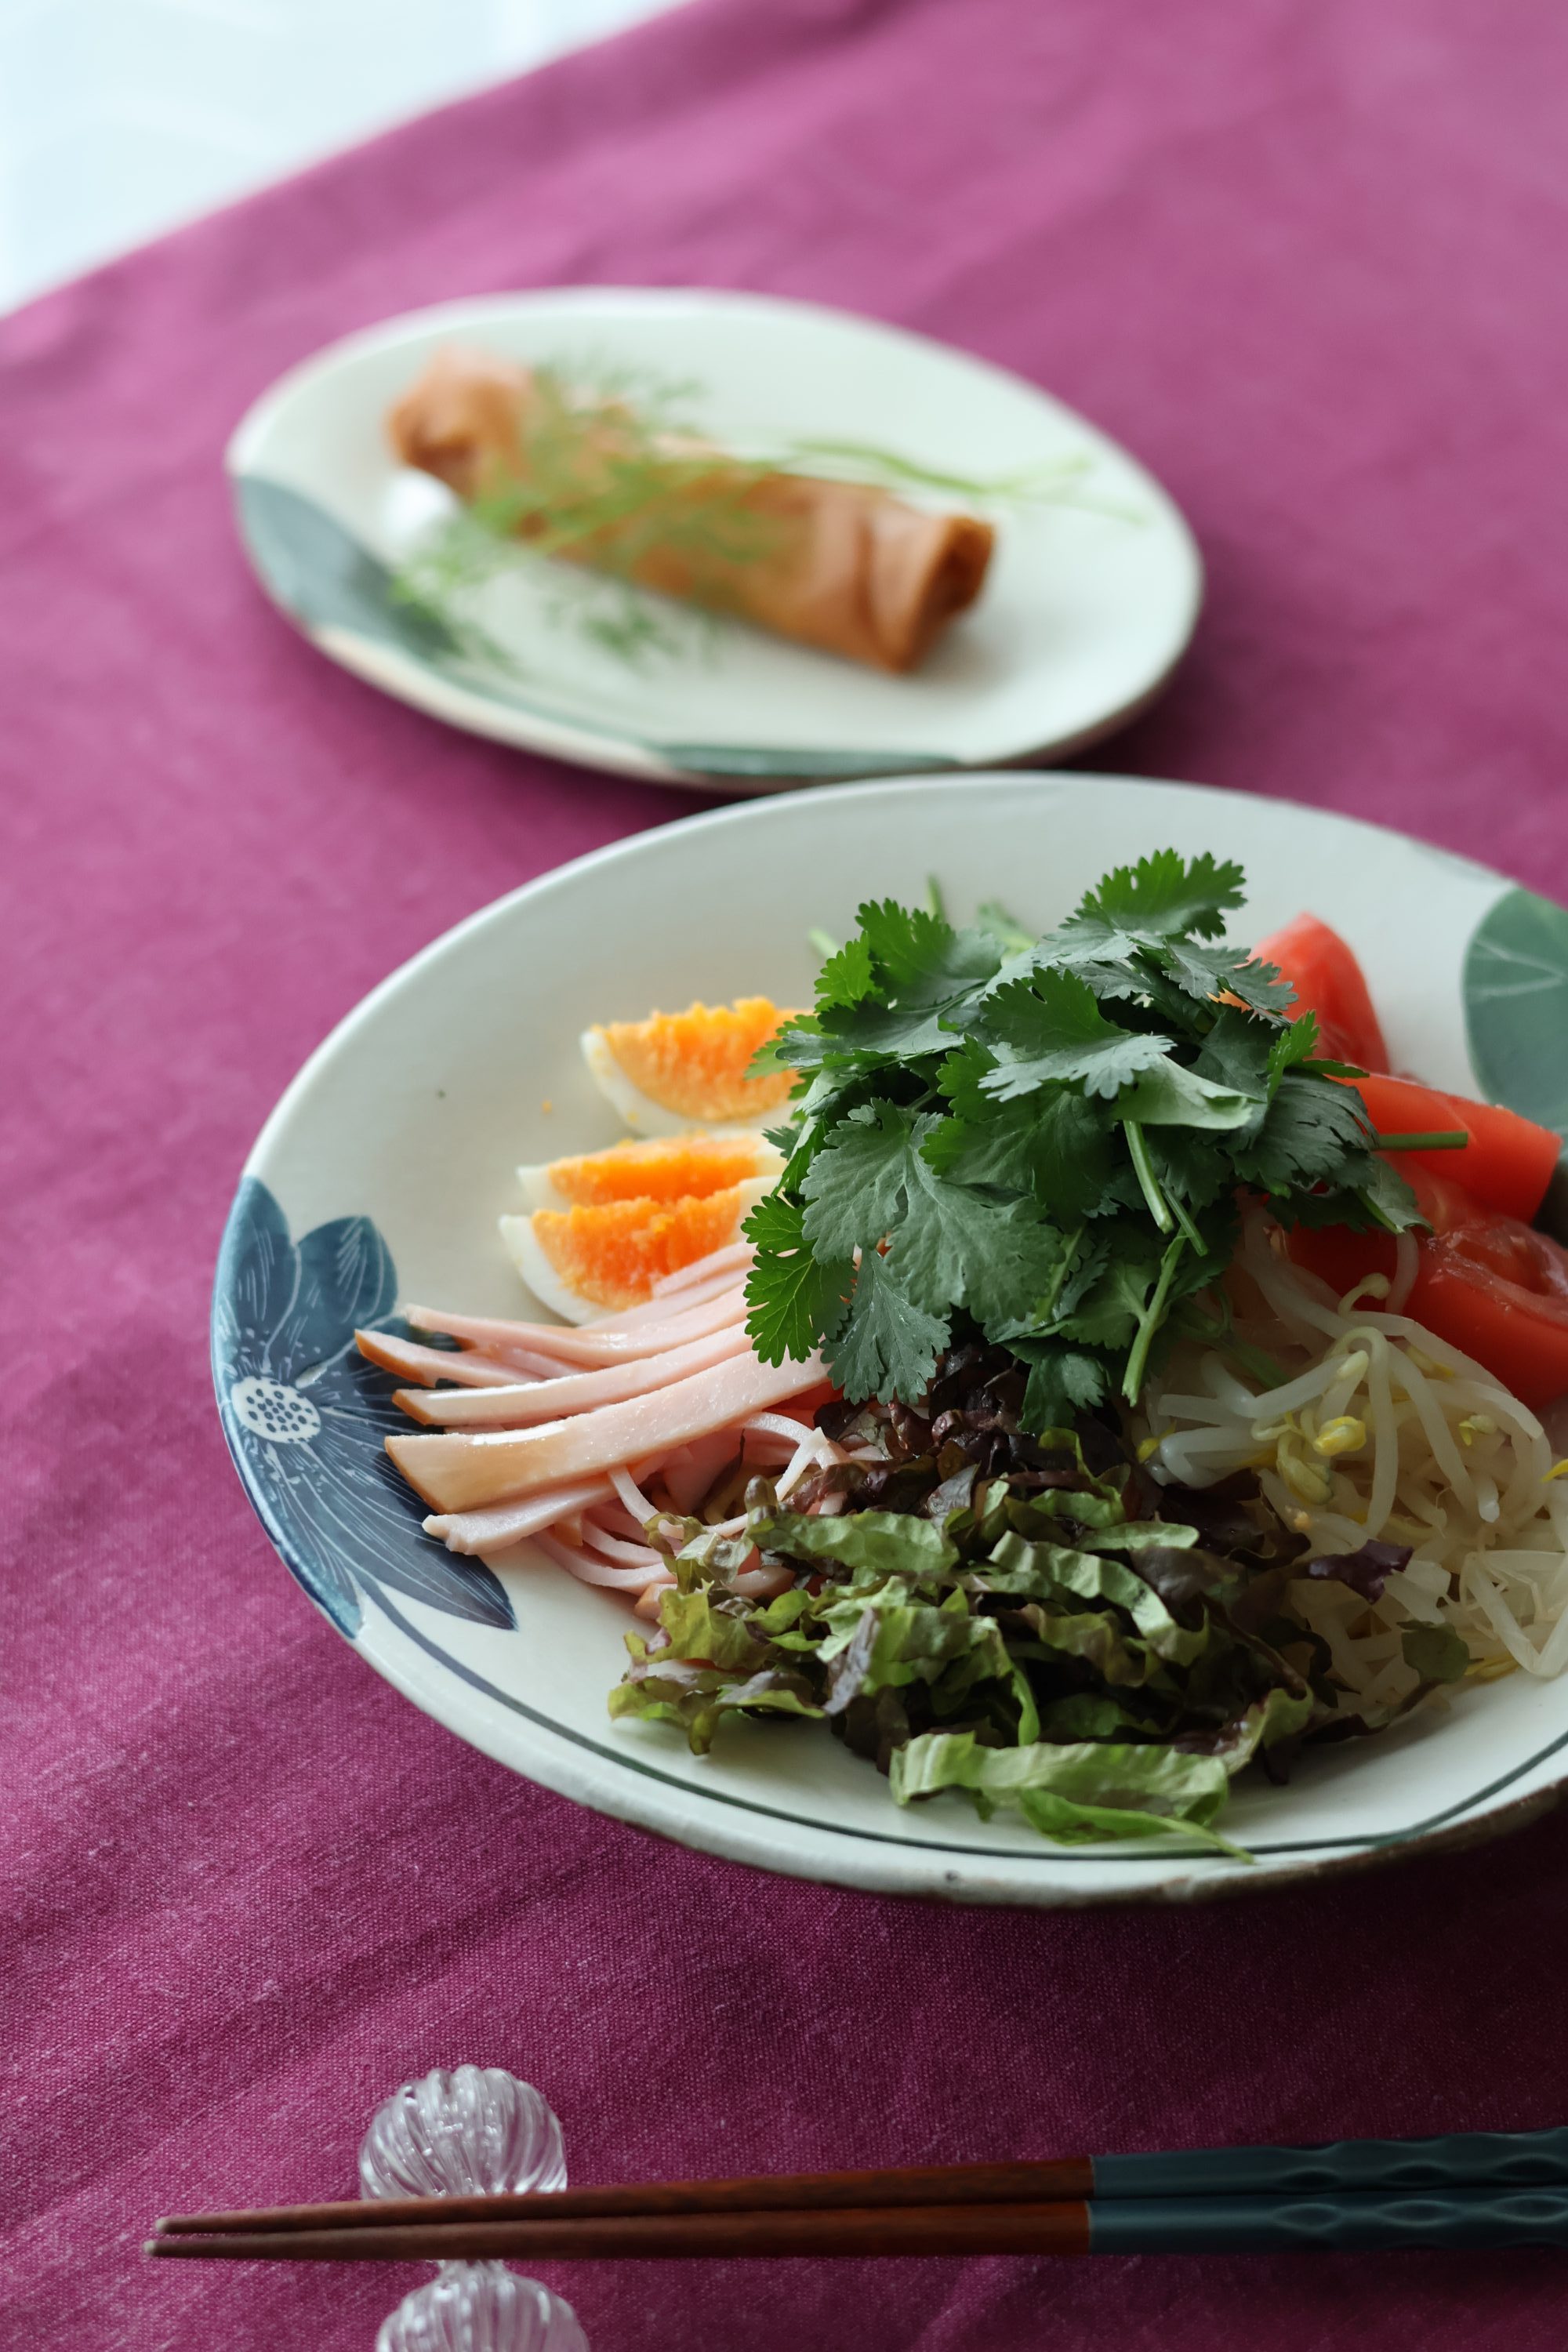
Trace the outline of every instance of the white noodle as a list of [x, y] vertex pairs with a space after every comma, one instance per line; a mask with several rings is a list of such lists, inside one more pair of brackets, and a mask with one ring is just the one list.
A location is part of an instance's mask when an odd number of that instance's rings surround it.
[[1406, 1232], [1397, 1235], [1395, 1242], [1395, 1269], [1387, 1296], [1388, 1312], [1397, 1314], [1402, 1310], [1409, 1297], [1418, 1269], [1419, 1256], [1418, 1246], [1414, 1234]]
[[1461, 1635], [1480, 1675], [1520, 1666], [1537, 1677], [1568, 1670], [1568, 1478], [1550, 1479], [1555, 1452], [1537, 1415], [1472, 1360], [1399, 1311], [1409, 1291], [1414, 1251], [1402, 1236], [1394, 1277], [1382, 1304], [1370, 1304], [1364, 1285], [1337, 1301], [1325, 1284], [1289, 1262], [1267, 1217], [1248, 1215], [1231, 1289], [1237, 1339], [1279, 1365], [1282, 1378], [1256, 1388], [1237, 1376], [1241, 1356], [1183, 1341], [1142, 1400], [1143, 1456], [1155, 1481], [1205, 1486], [1247, 1468], [1285, 1525], [1307, 1539], [1306, 1558], [1353, 1553], [1372, 1538], [1409, 1548], [1408, 1564], [1386, 1577], [1374, 1602], [1332, 1578], [1292, 1580], [1288, 1609], [1327, 1643], [1349, 1711], [1399, 1707], [1417, 1691], [1420, 1678], [1403, 1654], [1404, 1632], [1414, 1623], [1447, 1627]]
[[1415, 1406], [1432, 1449], [1433, 1456], [1458, 1494], [1473, 1505], [1476, 1500], [1476, 1489], [1427, 1381], [1405, 1351], [1390, 1351], [1391, 1369], [1395, 1379], [1403, 1385]]

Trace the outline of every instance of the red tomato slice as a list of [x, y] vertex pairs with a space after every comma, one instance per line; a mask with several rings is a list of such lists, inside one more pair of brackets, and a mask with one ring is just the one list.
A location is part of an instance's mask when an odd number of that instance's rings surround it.
[[[1434, 1232], [1418, 1236], [1417, 1275], [1404, 1312], [1479, 1362], [1527, 1404], [1539, 1411], [1568, 1392], [1568, 1251], [1518, 1219], [1476, 1201], [1459, 1185], [1413, 1166], [1407, 1171]], [[1289, 1235], [1289, 1256], [1342, 1294], [1370, 1273], [1393, 1274], [1395, 1253], [1392, 1236], [1296, 1227]]]
[[[1374, 1075], [1356, 1082], [1377, 1131], [1390, 1133], [1465, 1130], [1469, 1140], [1461, 1150], [1391, 1155], [1406, 1175], [1417, 1165], [1464, 1185], [1479, 1201], [1526, 1221], [1537, 1212], [1563, 1147], [1558, 1135], [1503, 1108], [1451, 1097], [1407, 1079]], [[1345, 941], [1315, 916], [1304, 914], [1254, 949], [1256, 959], [1274, 964], [1298, 992], [1289, 1018], [1310, 1009], [1317, 1013], [1322, 1057], [1353, 1063], [1376, 1075], [1387, 1070], [1389, 1055], [1359, 964]]]
[[1470, 1139], [1463, 1149], [1388, 1154], [1394, 1164], [1413, 1181], [1418, 1167], [1446, 1183], [1459, 1183], [1477, 1202], [1527, 1222], [1538, 1211], [1563, 1147], [1560, 1136], [1506, 1108], [1447, 1095], [1405, 1078], [1371, 1074], [1353, 1082], [1379, 1134], [1465, 1130]]
[[1361, 968], [1345, 940], [1313, 915], [1304, 913], [1253, 949], [1255, 960], [1275, 965], [1296, 991], [1296, 1003], [1287, 1017], [1295, 1018], [1309, 1009], [1318, 1016], [1321, 1055], [1373, 1070], [1385, 1069], [1390, 1058]]
[[1431, 1236], [1421, 1244], [1419, 1270], [1405, 1311], [1491, 1370], [1524, 1402], [1540, 1411], [1568, 1391], [1568, 1251], [1520, 1221], [1493, 1214], [1483, 1223]]
[[1394, 1237], [1384, 1231], [1362, 1232], [1341, 1226], [1315, 1229], [1298, 1225], [1288, 1231], [1287, 1250], [1291, 1260], [1326, 1283], [1338, 1297], [1344, 1295], [1371, 1275], [1377, 1274], [1392, 1279], [1397, 1263]]

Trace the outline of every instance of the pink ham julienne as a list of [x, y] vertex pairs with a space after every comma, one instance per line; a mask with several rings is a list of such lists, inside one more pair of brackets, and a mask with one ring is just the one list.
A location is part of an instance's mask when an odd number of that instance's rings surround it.
[[[642, 1614], [655, 1613], [658, 1593], [675, 1581], [668, 1554], [647, 1539], [661, 1516], [691, 1514], [748, 1468], [777, 1470], [783, 1496], [812, 1465], [845, 1458], [809, 1418], [828, 1388], [820, 1359], [763, 1366], [745, 1336], [742, 1274], [750, 1249], [731, 1245], [661, 1283], [647, 1304], [574, 1328], [409, 1308], [409, 1323], [459, 1343], [442, 1349], [366, 1329], [355, 1335], [369, 1360], [419, 1385], [396, 1391], [396, 1402], [423, 1430], [387, 1436], [386, 1453], [432, 1510], [424, 1526], [451, 1551], [470, 1556], [503, 1550], [527, 1540], [580, 1581], [636, 1596]], [[761, 1595], [779, 1575], [753, 1554], [735, 1573], [736, 1589]], [[740, 1535], [744, 1515], [719, 1520], [716, 1534]]]

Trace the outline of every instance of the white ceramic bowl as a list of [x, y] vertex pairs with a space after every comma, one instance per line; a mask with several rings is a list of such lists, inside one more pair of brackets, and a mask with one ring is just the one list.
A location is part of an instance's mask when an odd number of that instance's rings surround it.
[[733, 1724], [702, 1760], [664, 1726], [609, 1722], [605, 1697], [622, 1670], [626, 1602], [575, 1583], [523, 1547], [486, 1567], [456, 1559], [421, 1533], [419, 1510], [382, 1454], [393, 1384], [357, 1359], [348, 1331], [413, 1297], [476, 1311], [519, 1312], [521, 1295], [495, 1225], [513, 1200], [514, 1165], [613, 1141], [616, 1125], [578, 1058], [584, 1023], [752, 992], [805, 1002], [815, 972], [808, 928], [845, 935], [867, 895], [918, 897], [934, 874], [957, 918], [997, 895], [1032, 926], [1058, 919], [1107, 866], [1159, 845], [1240, 857], [1250, 879], [1245, 931], [1258, 937], [1305, 907], [1333, 921], [1362, 957], [1397, 1064], [1463, 1092], [1497, 1092], [1500, 1070], [1519, 1109], [1553, 1117], [1568, 972], [1568, 915], [1470, 863], [1340, 816], [1196, 788], [1085, 774], [883, 782], [752, 802], [641, 835], [563, 868], [477, 914], [390, 977], [339, 1027], [290, 1086], [252, 1152], [222, 1253], [214, 1312], [215, 1367], [226, 1430], [247, 1488], [287, 1565], [369, 1662], [420, 1706], [491, 1756], [582, 1802], [707, 1850], [802, 1876], [954, 1899], [1055, 1905], [1236, 1890], [1496, 1826], [1550, 1801], [1566, 1767], [1568, 1685], [1514, 1675], [1423, 1712], [1386, 1738], [1307, 1755], [1283, 1790], [1248, 1775], [1236, 1790], [1224, 1827], [1258, 1857], [1251, 1868], [1169, 1845], [1059, 1850], [1005, 1817], [984, 1824], [956, 1794], [900, 1811], [880, 1776], [814, 1726]]

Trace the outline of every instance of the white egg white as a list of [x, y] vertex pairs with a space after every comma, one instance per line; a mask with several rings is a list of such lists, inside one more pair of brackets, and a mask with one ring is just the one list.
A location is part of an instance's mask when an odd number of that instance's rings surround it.
[[582, 1324], [606, 1311], [596, 1302], [584, 1299], [567, 1286], [551, 1263], [534, 1235], [531, 1215], [503, 1214], [498, 1222], [502, 1241], [524, 1286], [542, 1307], [567, 1323]]

